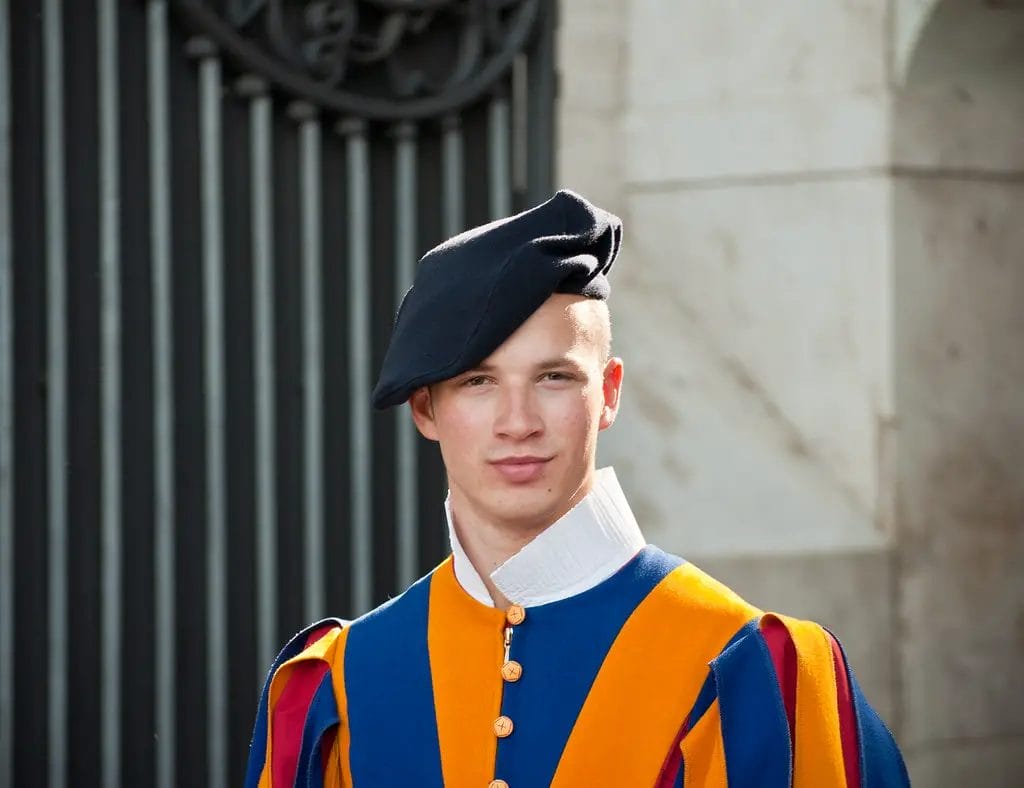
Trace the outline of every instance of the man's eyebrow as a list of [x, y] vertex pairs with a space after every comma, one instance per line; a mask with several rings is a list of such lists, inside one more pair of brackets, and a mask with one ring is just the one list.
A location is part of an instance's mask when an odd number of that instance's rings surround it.
[[544, 371], [558, 368], [569, 367], [576, 370], [583, 370], [582, 366], [577, 360], [570, 356], [561, 356], [556, 358], [552, 358], [541, 362], [537, 365], [537, 369]]

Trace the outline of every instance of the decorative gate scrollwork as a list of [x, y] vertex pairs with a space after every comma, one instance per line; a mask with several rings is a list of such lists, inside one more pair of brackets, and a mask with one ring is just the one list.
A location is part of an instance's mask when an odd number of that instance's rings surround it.
[[[528, 44], [539, 16], [541, 0], [307, 0], [301, 3], [284, 0], [228, 0], [222, 3], [200, 0], [173, 0], [176, 11], [192, 30], [211, 39], [238, 68], [259, 74], [282, 91], [339, 113], [375, 120], [407, 120], [439, 116], [473, 102], [487, 92], [511, 67], [514, 59]], [[410, 53], [418, 55], [414, 65]]]

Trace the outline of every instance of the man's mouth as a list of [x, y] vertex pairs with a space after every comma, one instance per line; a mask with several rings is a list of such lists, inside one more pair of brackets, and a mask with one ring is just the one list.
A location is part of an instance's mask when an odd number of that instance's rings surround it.
[[523, 455], [506, 457], [489, 463], [494, 467], [501, 477], [510, 482], [520, 484], [534, 481], [541, 476], [547, 463], [553, 458], [549, 456]]

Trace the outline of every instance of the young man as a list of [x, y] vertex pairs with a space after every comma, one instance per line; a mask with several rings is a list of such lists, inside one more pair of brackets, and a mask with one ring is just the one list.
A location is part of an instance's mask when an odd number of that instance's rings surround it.
[[615, 421], [623, 379], [623, 361], [611, 356], [607, 273], [620, 249], [620, 220], [568, 191], [529, 211], [458, 235], [425, 255], [402, 305], [373, 399], [379, 409], [408, 403], [419, 432], [439, 444], [451, 487], [446, 506], [453, 555], [400, 596], [354, 622], [323, 621], [296, 636], [277, 659], [264, 690], [251, 749], [247, 786], [448, 786], [456, 788], [539, 788], [543, 786], [901, 786], [909, 783], [893, 738], [862, 696], [835, 639], [817, 624], [763, 613], [683, 560], [646, 544], [611, 469], [595, 470], [596, 437]]

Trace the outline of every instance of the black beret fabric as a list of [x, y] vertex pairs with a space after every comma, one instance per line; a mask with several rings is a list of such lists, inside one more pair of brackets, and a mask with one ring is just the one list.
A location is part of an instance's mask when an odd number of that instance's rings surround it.
[[576, 294], [602, 300], [609, 296], [607, 274], [619, 251], [622, 230], [620, 219], [570, 191], [562, 190], [545, 202], [525, 212], [466, 231], [431, 250], [419, 261], [413, 284], [402, 301], [372, 400], [375, 408], [382, 409], [404, 403], [417, 388], [451, 378], [479, 364], [491, 354], [554, 293]]

